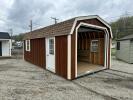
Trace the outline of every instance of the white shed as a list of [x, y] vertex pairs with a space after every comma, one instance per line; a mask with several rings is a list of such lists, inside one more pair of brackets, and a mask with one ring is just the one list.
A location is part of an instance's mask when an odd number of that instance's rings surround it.
[[116, 51], [116, 58], [124, 61], [128, 63], [133, 63], [133, 34], [126, 36], [117, 40]]
[[10, 57], [11, 55], [11, 49], [12, 43], [11, 42], [11, 38], [9, 34], [10, 33], [4, 32], [0, 32], [0, 57]]

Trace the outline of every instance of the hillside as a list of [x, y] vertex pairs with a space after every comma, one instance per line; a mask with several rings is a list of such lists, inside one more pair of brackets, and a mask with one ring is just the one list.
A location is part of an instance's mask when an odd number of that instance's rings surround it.
[[112, 30], [114, 39], [120, 38], [127, 35], [132, 34], [133, 34], [133, 16], [129, 17], [122, 17], [120, 18], [116, 21], [111, 23]]

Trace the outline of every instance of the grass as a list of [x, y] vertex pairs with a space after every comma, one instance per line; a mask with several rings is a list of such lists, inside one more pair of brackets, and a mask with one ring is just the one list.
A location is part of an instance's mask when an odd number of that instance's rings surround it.
[[115, 56], [116, 52], [116, 50], [117, 49], [113, 48], [111, 50], [111, 55], [114, 56]]

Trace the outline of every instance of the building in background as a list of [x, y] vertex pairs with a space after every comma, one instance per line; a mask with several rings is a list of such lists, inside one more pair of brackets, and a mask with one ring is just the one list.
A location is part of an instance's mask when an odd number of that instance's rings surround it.
[[10, 33], [4, 32], [0, 32], [0, 57], [10, 57], [11, 55], [11, 49], [12, 47], [11, 38], [9, 34]]
[[117, 43], [116, 46], [116, 58], [124, 61], [128, 63], [133, 63], [133, 34], [126, 36], [122, 38], [118, 39], [116, 43]]

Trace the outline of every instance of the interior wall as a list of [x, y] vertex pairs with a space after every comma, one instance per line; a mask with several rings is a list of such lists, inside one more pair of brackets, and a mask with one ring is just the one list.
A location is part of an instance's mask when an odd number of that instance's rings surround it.
[[[86, 32], [88, 33], [78, 33], [78, 48], [77, 52], [78, 50], [77, 54], [78, 52], [77, 57], [78, 55], [77, 59], [78, 61], [82, 61], [87, 62], [93, 64], [104, 65], [104, 34], [102, 33], [90, 32]], [[98, 40], [98, 52], [91, 52], [91, 41], [94, 40]]]

